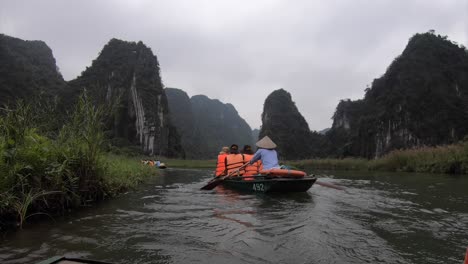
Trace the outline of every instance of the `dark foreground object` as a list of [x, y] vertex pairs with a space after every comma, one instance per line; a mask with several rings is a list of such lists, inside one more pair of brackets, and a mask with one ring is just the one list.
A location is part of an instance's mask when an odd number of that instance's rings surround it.
[[221, 184], [225, 187], [241, 191], [250, 192], [262, 192], [266, 193], [275, 192], [306, 192], [316, 182], [317, 178], [312, 176], [308, 176], [300, 178], [273, 177], [263, 176], [255, 176], [254, 180], [243, 180], [242, 177], [231, 177], [224, 180]]
[[76, 258], [72, 258], [60, 257], [56, 256], [58, 257], [53, 257], [46, 260], [42, 261], [36, 264], [79, 264], [83, 263], [90, 264], [110, 264], [112, 263], [98, 261], [92, 260], [88, 260]]

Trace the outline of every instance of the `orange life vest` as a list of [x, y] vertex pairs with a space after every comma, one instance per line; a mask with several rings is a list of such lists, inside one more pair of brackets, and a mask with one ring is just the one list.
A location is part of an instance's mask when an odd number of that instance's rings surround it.
[[227, 154], [225, 153], [223, 154], [218, 155], [217, 163], [216, 167], [215, 176], [221, 176], [226, 174], [226, 158]]
[[[240, 154], [228, 154], [226, 157], [225, 162], [228, 176], [231, 172], [232, 172], [243, 166], [244, 162], [244, 155]], [[243, 174], [243, 170], [240, 170], [239, 174]]]
[[[245, 177], [259, 174], [261, 165], [261, 160], [257, 161], [251, 165], [248, 165], [245, 167], [244, 180], [253, 180], [253, 178], [251, 177]], [[252, 159], [253, 155], [251, 154], [244, 154], [244, 156], [245, 162], [249, 162]]]

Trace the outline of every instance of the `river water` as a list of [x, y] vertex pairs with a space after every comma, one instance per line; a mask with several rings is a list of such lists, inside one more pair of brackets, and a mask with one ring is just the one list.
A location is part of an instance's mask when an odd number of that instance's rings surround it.
[[64, 255], [120, 263], [360, 263], [462, 263], [468, 243], [468, 177], [454, 177], [442, 175], [365, 173], [359, 172], [323, 172], [319, 181], [345, 187], [344, 192], [315, 184], [307, 193], [266, 195], [262, 194], [242, 194], [219, 187], [212, 191], [199, 191], [209, 177], [209, 170], [195, 170], [167, 169], [158, 177], [134, 191], [92, 207], [73, 212], [65, 217], [26, 226], [23, 230], [2, 237], [0, 248], [0, 263], [33, 263], [58, 255]]

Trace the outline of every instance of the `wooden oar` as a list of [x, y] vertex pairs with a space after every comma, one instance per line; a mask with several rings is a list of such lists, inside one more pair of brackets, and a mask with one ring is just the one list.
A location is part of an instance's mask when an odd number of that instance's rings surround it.
[[340, 190], [345, 190], [345, 188], [329, 183], [321, 182], [317, 180], [317, 181], [314, 183], [319, 185], [321, 186], [335, 189]]
[[241, 167], [225, 176], [221, 177], [217, 177], [208, 182], [208, 184], [207, 184], [200, 189], [202, 190], [211, 190], [213, 189], [220, 184], [226, 179], [237, 173], [239, 173], [240, 170], [245, 167], [250, 163], [248, 162], [242, 166]]

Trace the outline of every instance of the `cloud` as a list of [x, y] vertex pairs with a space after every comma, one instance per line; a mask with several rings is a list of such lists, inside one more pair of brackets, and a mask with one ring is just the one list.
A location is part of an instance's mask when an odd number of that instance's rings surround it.
[[0, 32], [24, 39], [43, 39], [52, 49], [62, 73], [66, 79], [72, 79], [79, 75], [97, 56], [102, 47], [113, 37], [131, 41], [142, 41], [151, 48], [160, 61], [162, 77], [166, 86], [184, 89], [189, 95], [202, 94], [233, 104], [252, 127], [259, 127], [261, 123], [260, 117], [266, 96], [274, 90], [281, 88], [288, 90], [312, 129], [319, 130], [331, 126], [331, 117], [339, 100], [346, 98], [361, 98], [367, 85], [382, 74], [394, 58], [402, 52], [408, 40], [413, 34], [434, 29], [438, 33], [467, 46], [468, 4], [463, 0], [431, 1], [413, 0], [409, 1], [371, 0], [300, 1], [272, 0], [242, 1], [221, 0], [217, 1], [202, 0], [198, 1], [184, 0], [162, 1], [141, 0], [129, 1], [62, 1], [58, 0], [20, 1], [3, 1], [0, 13]]

